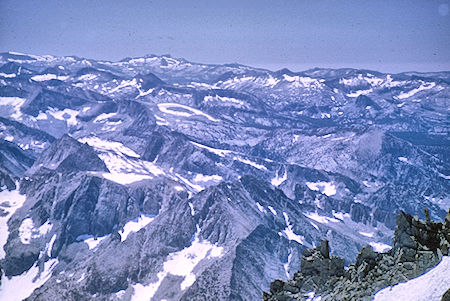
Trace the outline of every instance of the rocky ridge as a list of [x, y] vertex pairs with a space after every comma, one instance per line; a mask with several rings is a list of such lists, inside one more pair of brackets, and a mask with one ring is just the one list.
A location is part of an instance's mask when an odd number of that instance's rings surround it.
[[427, 219], [423, 221], [401, 211], [397, 217], [397, 225], [395, 231], [393, 248], [387, 252], [383, 253], [376, 252], [369, 246], [364, 247], [357, 256], [356, 262], [345, 269], [343, 259], [329, 254], [328, 240], [323, 240], [317, 248], [307, 250], [303, 252], [300, 271], [295, 273], [293, 279], [286, 282], [279, 280], [272, 281], [269, 293], [264, 292], [263, 301], [310, 300], [314, 297], [321, 297], [321, 300], [371, 300], [376, 292], [383, 288], [411, 279], [426, 272], [437, 264], [443, 256], [449, 256], [450, 246], [450, 209], [443, 223], [430, 221], [426, 212]]

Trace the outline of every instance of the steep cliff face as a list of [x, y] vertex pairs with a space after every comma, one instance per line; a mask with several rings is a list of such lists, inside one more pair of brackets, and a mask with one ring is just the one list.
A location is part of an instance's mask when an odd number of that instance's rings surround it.
[[[450, 255], [450, 210], [443, 223], [430, 221], [426, 211], [427, 221], [422, 221], [403, 212], [397, 216], [397, 225], [395, 231], [393, 248], [385, 253], [374, 252], [371, 246], [364, 247], [357, 256], [356, 262], [345, 269], [342, 258], [329, 256], [328, 241], [324, 240], [317, 248], [303, 252], [301, 270], [294, 274], [294, 278], [286, 282], [279, 280], [272, 282], [269, 293], [264, 293], [263, 301], [311, 300], [317, 298], [321, 300], [371, 300], [378, 291], [386, 287], [394, 285], [425, 273], [437, 264], [442, 258]], [[450, 288], [450, 279], [443, 282], [449, 287], [442, 287], [443, 293]], [[446, 278], [443, 274], [441, 278]]]

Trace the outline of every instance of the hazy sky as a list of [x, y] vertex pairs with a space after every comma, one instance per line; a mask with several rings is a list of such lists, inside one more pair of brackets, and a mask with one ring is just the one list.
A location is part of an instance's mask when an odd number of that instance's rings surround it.
[[310, 0], [250, 0], [218, 0], [113, 1], [85, 0], [63, 1], [48, 1], [0, 0], [0, 51], [15, 51], [36, 54], [74, 55], [90, 58], [116, 60], [148, 54], [170, 54], [175, 57], [183, 57], [189, 60], [206, 63], [230, 63], [234, 62], [273, 69], [287, 68], [298, 71], [314, 67], [346, 67], [365, 68], [389, 72], [450, 70], [450, 27], [449, 0]]

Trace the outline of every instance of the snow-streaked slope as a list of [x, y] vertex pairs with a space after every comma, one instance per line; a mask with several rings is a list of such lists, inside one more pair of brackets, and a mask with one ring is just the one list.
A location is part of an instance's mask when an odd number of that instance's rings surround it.
[[120, 143], [121, 142], [105, 140], [95, 136], [90, 136], [88, 137], [84, 137], [79, 139], [79, 142], [84, 143], [86, 143], [91, 146], [96, 150], [105, 152], [106, 151], [113, 151], [117, 153], [121, 153], [128, 156], [138, 158], [140, 157], [136, 152]]
[[180, 276], [184, 277], [184, 279], [181, 283], [181, 290], [184, 290], [192, 285], [195, 281], [196, 277], [193, 271], [195, 268], [202, 260], [220, 257], [223, 255], [223, 248], [211, 243], [206, 240], [200, 240], [199, 236], [200, 230], [198, 228], [191, 246], [177, 252], [170, 254], [163, 265], [163, 270], [157, 274], [158, 279], [156, 282], [145, 285], [139, 283], [134, 285], [134, 294], [131, 300], [136, 301], [151, 300], [151, 299], [157, 291], [161, 283], [168, 274]]
[[450, 268], [450, 256], [445, 256], [438, 265], [426, 273], [418, 277], [397, 285], [383, 289], [377, 293], [374, 298], [374, 301], [397, 301], [401, 300], [414, 301], [440, 301], [443, 295], [450, 286], [450, 278], [449, 274]]
[[37, 288], [41, 286], [51, 277], [53, 269], [55, 268], [58, 263], [58, 259], [52, 259], [44, 263], [44, 270], [39, 274], [39, 267], [36, 265], [29, 270], [18, 276], [13, 277], [9, 279], [6, 277], [2, 277], [2, 282], [0, 288], [0, 300], [16, 301], [20, 301], [30, 296], [33, 291]]
[[82, 235], [78, 237], [77, 238], [78, 241], [83, 241], [87, 244], [89, 249], [92, 250], [96, 248], [102, 241], [108, 237], [108, 235], [106, 235], [102, 237], [95, 237], [91, 235], [85, 234], [87, 235]]
[[286, 227], [283, 231], [283, 232], [287, 237], [290, 241], [291, 240], [298, 242], [300, 244], [305, 245], [305, 237], [297, 234], [293, 231], [293, 227], [289, 220], [288, 214], [285, 212], [283, 212], [283, 215], [286, 223]]
[[152, 179], [156, 176], [165, 175], [165, 172], [155, 165], [154, 163], [140, 159], [140, 155], [131, 149], [116, 141], [105, 140], [94, 136], [90, 136], [79, 139], [80, 142], [89, 144], [91, 146], [99, 153], [99, 157], [104, 161], [110, 172], [101, 174], [103, 177], [109, 180], [125, 185], [147, 179]]
[[19, 236], [22, 244], [30, 244], [31, 240], [39, 237], [48, 233], [52, 228], [52, 224], [48, 222], [48, 221], [38, 228], [35, 228], [33, 221], [31, 218], [25, 218], [27, 219], [23, 220], [19, 228]]
[[9, 112], [10, 117], [13, 119], [17, 120], [21, 118], [22, 114], [21, 110], [20, 109], [24, 103], [25, 103], [26, 99], [17, 97], [0, 97], [0, 115], [5, 115], [6, 112]]
[[6, 243], [9, 234], [7, 222], [17, 209], [21, 207], [25, 201], [26, 196], [19, 193], [18, 183], [16, 183], [17, 189], [11, 191], [5, 190], [0, 192], [0, 204], [4, 204], [8, 206], [0, 206], [0, 208], [6, 211], [6, 215], [0, 217], [0, 259], [4, 257], [5, 253], [3, 248]]

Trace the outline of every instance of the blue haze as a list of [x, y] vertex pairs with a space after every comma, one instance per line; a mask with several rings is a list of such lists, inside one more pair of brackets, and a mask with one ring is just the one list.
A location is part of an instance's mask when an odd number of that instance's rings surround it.
[[208, 63], [229, 63], [234, 62], [272, 69], [288, 68], [297, 71], [315, 67], [345, 67], [364, 68], [390, 72], [450, 70], [450, 17], [448, 11], [449, 1], [423, 0], [368, 1], [358, 0], [323, 0], [307, 1], [297, 0], [245, 1], [241, 0], [213, 1], [209, 0], [183, 1], [84, 1], [33, 1], [1, 0], [0, 5], [0, 51], [15, 51], [37, 54], [72, 55], [98, 59], [118, 60], [128, 56], [133, 57], [149, 54], [170, 54], [175, 57], [183, 57], [189, 60]]

